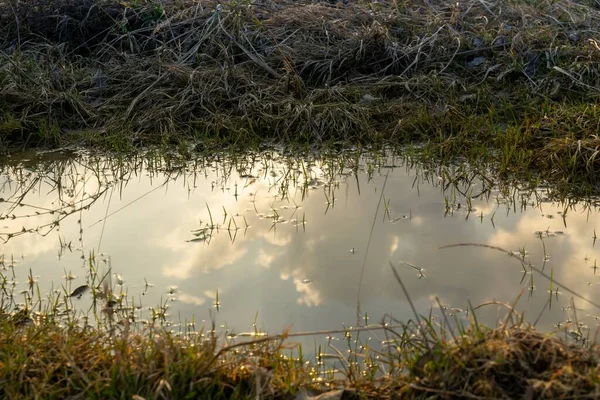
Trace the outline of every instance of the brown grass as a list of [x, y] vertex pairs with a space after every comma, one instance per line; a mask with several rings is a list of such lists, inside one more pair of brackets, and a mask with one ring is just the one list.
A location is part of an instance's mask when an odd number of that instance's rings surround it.
[[[530, 399], [595, 398], [600, 390], [599, 346], [582, 341], [577, 343], [539, 332], [523, 323], [490, 329], [475, 325], [464, 331], [450, 334], [449, 330], [434, 331], [411, 324], [389, 328], [388, 333], [395, 343], [393, 352], [379, 352], [374, 348], [356, 358], [351, 354], [346, 362], [341, 358], [343, 376], [321, 375], [322, 366], [286, 356], [294, 345], [288, 333], [221, 347], [214, 336], [201, 334], [177, 336], [161, 328], [131, 331], [117, 326], [110, 330], [57, 325], [47, 321], [26, 325], [15, 323], [15, 319], [3, 317], [0, 326], [0, 394], [5, 398], [133, 398], [234, 398], [297, 398], [298, 393], [315, 394], [330, 392], [352, 398], [526, 398]], [[369, 365], [386, 374], [373, 374]]]
[[[177, 330], [167, 318], [165, 305], [150, 308], [152, 318], [141, 324], [140, 310], [127, 299], [127, 289], [109, 284], [111, 271], [99, 276], [97, 261], [91, 254], [87, 261], [89, 278], [86, 291], [71, 288], [69, 283], [43, 297], [35, 280], [31, 277], [23, 294], [13, 285], [14, 261], [1, 260], [0, 267], [0, 398], [19, 399], [24, 398], [179, 399], [184, 398], [207, 399], [251, 398], [270, 399], [299, 399], [308, 394], [328, 393], [334, 398], [444, 398], [524, 398], [529, 399], [596, 398], [600, 390], [600, 348], [593, 333], [574, 320], [549, 333], [540, 333], [515, 310], [518, 300], [512, 305], [492, 301], [475, 308], [469, 307], [468, 321], [448, 314], [440, 303], [439, 318], [425, 317], [418, 314], [395, 267], [389, 264], [415, 314], [414, 320], [399, 321], [387, 315], [379, 324], [336, 330], [309, 332], [293, 332], [289, 329], [277, 335], [268, 336], [262, 332], [248, 338], [216, 330], [214, 322], [198, 329], [186, 320]], [[494, 329], [482, 326], [477, 319], [478, 308], [491, 306], [508, 310]], [[331, 342], [321, 345], [309, 356], [295, 340], [300, 337], [330, 338], [343, 336], [347, 349]], [[93, 298], [89, 310], [77, 310], [75, 297], [84, 294]], [[600, 307], [531, 266], [532, 270], [582, 300]], [[372, 331], [377, 331], [384, 342], [370, 340]], [[492, 249], [519, 256], [497, 247], [482, 245]], [[478, 245], [462, 243], [450, 247]]]
[[466, 335], [450, 346], [444, 346], [432, 353], [426, 353], [427, 362], [415, 372], [414, 381], [407, 393], [414, 397], [430, 395], [440, 398], [502, 398], [506, 399], [523, 398], [531, 399], [582, 398], [597, 397], [600, 389], [600, 368], [598, 364], [598, 346], [587, 348], [580, 345], [570, 345], [556, 338], [543, 334], [532, 329], [515, 327], [507, 329], [497, 329], [488, 331], [481, 335]]
[[[10, 0], [0, 3], [0, 146], [4, 148], [63, 145], [77, 143], [127, 150], [141, 144], [168, 144], [190, 142], [245, 145], [267, 141], [319, 144], [327, 143], [400, 144], [423, 142], [441, 159], [458, 156], [497, 162], [501, 171], [523, 173], [532, 170], [551, 178], [554, 170], [569, 171], [569, 163], [550, 141], [590, 140], [600, 134], [597, 108], [600, 83], [600, 10], [595, 2], [562, 0], [552, 1], [503, 0], [498, 2], [472, 0], [456, 3], [441, 1], [351, 1], [344, 3], [289, 1], [225, 1], [218, 7], [209, 1], [132, 1]], [[581, 178], [594, 191], [600, 166], [594, 156], [577, 160]], [[557, 181], [573, 180], [568, 173]]]

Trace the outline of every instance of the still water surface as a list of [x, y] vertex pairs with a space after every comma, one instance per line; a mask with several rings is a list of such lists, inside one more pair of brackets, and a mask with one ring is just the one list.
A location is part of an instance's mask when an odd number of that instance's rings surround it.
[[[558, 323], [576, 319], [594, 332], [600, 310], [560, 288], [556, 281], [588, 299], [598, 299], [600, 278], [594, 269], [600, 256], [594, 238], [600, 219], [597, 208], [581, 204], [551, 203], [542, 188], [530, 193], [514, 188], [500, 190], [465, 167], [425, 169], [400, 157], [342, 154], [334, 158], [311, 156], [296, 159], [273, 151], [233, 158], [218, 156], [181, 163], [147, 155], [124, 159], [78, 154], [25, 155], [11, 159], [0, 174], [0, 229], [5, 265], [13, 264], [18, 288], [26, 289], [28, 275], [34, 275], [43, 293], [58, 289], [71, 290], [88, 282], [89, 260], [93, 255], [103, 274], [109, 272], [114, 286], [143, 307], [168, 304], [171, 321], [214, 321], [234, 333], [257, 329], [277, 333], [290, 326], [294, 332], [342, 328], [357, 325], [357, 304], [361, 321], [376, 323], [389, 316], [405, 321], [413, 316], [389, 264], [396, 267], [420, 313], [428, 314], [431, 307], [437, 309], [436, 295], [449, 312], [465, 319], [469, 300], [473, 307], [493, 300], [512, 302], [524, 291], [517, 308], [532, 322], [545, 309], [537, 326], [552, 331]], [[478, 243], [513, 251], [554, 278], [551, 308], [548, 303], [550, 282], [523, 267], [521, 262], [503, 252], [484, 247], [464, 246], [443, 249], [439, 247], [461, 243]], [[482, 319], [493, 325], [502, 313], [502, 307], [488, 305], [479, 311]], [[74, 304], [89, 304], [89, 293]]]

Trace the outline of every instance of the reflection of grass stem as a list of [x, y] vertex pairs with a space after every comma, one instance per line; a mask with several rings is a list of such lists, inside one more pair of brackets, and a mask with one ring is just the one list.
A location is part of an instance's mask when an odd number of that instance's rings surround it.
[[357, 326], [360, 326], [360, 295], [367, 259], [370, 246], [373, 234], [377, 216], [383, 197], [384, 192], [387, 181], [389, 174], [389, 170], [386, 174], [384, 182], [382, 186], [381, 192], [372, 224], [370, 231], [366, 249], [364, 257], [360, 275], [358, 288], [357, 293], [357, 306], [356, 310], [357, 318]]
[[210, 223], [210, 229], [214, 229], [214, 224], [212, 214], [209, 206], [207, 202], [206, 204], [209, 215], [211, 225]]

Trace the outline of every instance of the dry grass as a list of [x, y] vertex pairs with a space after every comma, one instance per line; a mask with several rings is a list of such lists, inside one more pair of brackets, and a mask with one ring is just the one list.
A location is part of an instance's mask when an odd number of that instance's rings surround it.
[[581, 1], [469, 0], [457, 3], [442, 1], [351, 1], [344, 3], [288, 1], [225, 1], [217, 7], [209, 1], [82, 1], [10, 0], [0, 3], [0, 147], [6, 148], [79, 143], [126, 150], [142, 144], [170, 144], [191, 141], [207, 144], [244, 145], [272, 140], [288, 143], [428, 143], [428, 149], [441, 158], [460, 156], [497, 162], [501, 172], [522, 173], [533, 170], [562, 181], [587, 184], [588, 191], [597, 191], [596, 176], [600, 169], [592, 148], [590, 157], [578, 159], [576, 165], [587, 165], [574, 177], [569, 171], [568, 148], [556, 147], [565, 140], [589, 140], [599, 135], [598, 114], [600, 44], [600, 11], [597, 2]]
[[[506, 317], [492, 330], [478, 323], [474, 309], [470, 309], [469, 323], [452, 317], [440, 306], [440, 319], [416, 315], [413, 321], [404, 322], [388, 318], [382, 323], [345, 330], [296, 333], [286, 331], [281, 334], [247, 339], [221, 335], [213, 325], [197, 331], [192, 323], [176, 332], [157, 307], [151, 323], [140, 325], [138, 310], [97, 274], [94, 258], [90, 258], [89, 267], [93, 277], [88, 290], [96, 300], [86, 314], [73, 308], [73, 297], [81, 294], [81, 290], [52, 292], [48, 297], [40, 297], [36, 282], [30, 282], [25, 304], [16, 302], [23, 296], [17, 295], [9, 277], [12, 266], [4, 263], [0, 278], [0, 397], [13, 399], [30, 398], [174, 399], [189, 398], [217, 399], [222, 398], [299, 399], [329, 391], [330, 399], [351, 398], [524, 398], [528, 399], [597, 398], [600, 391], [600, 347], [592, 336], [582, 335], [577, 320], [553, 333], [541, 333], [524, 321], [514, 306], [493, 302], [481, 306], [501, 305], [507, 309]], [[348, 348], [339, 348], [330, 343], [308, 358], [294, 341], [298, 336], [345, 336]], [[364, 339], [364, 334], [372, 335], [374, 330], [386, 340], [376, 344]], [[562, 331], [572, 334], [575, 339], [560, 338]], [[334, 356], [334, 365], [323, 361]]]
[[580, 398], [594, 398], [600, 394], [600, 369], [598, 365], [598, 347], [586, 348], [579, 345], [569, 345], [562, 341], [534, 330], [513, 327], [508, 329], [499, 329], [491, 330], [479, 335], [466, 335], [460, 338], [457, 343], [441, 346], [433, 352], [426, 354], [428, 360], [421, 369], [415, 372], [414, 382], [408, 391], [414, 397], [429, 395], [441, 398], [502, 398], [506, 399], [523, 398], [533, 399]]
[[520, 398], [596, 398], [600, 392], [599, 347], [593, 344], [570, 343], [521, 324], [489, 329], [474, 325], [452, 337], [447, 330], [435, 332], [413, 324], [388, 330], [394, 350], [382, 353], [372, 348], [368, 354], [341, 360], [343, 376], [324, 375], [315, 380], [321, 369], [315, 360], [308, 364], [297, 358], [287, 357], [286, 334], [261, 339], [222, 348], [215, 336], [199, 334], [178, 336], [161, 327], [128, 333], [121, 325], [116, 332], [73, 325], [62, 326], [49, 322], [23, 326], [5, 317], [0, 325], [0, 394], [5, 398], [133, 398], [250, 398], [300, 398], [300, 393], [321, 393], [342, 387], [351, 398]]

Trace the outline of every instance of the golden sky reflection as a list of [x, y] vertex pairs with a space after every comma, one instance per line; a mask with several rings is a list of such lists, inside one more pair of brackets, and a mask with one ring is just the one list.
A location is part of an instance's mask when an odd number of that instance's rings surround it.
[[[465, 309], [493, 299], [512, 303], [524, 289], [518, 308], [534, 319], [548, 299], [549, 281], [533, 274], [534, 291], [530, 293], [531, 275], [523, 277], [521, 263], [503, 253], [488, 248], [465, 246], [442, 249], [438, 247], [460, 243], [479, 243], [528, 253], [525, 259], [583, 297], [596, 298], [600, 279], [593, 267], [600, 254], [592, 239], [600, 221], [600, 215], [581, 206], [571, 207], [563, 219], [564, 205], [547, 203], [521, 210], [491, 198], [473, 200], [469, 214], [467, 202], [460, 194], [442, 193], [437, 175], [421, 178], [415, 170], [403, 167], [382, 169], [371, 174], [359, 172], [357, 178], [347, 172], [331, 175], [327, 163], [308, 162], [304, 165], [275, 156], [240, 171], [214, 166], [195, 174], [190, 171], [169, 177], [158, 172], [148, 173], [141, 169], [128, 175], [127, 179], [99, 177], [82, 162], [54, 174], [30, 172], [23, 185], [36, 181], [35, 190], [24, 192], [17, 183], [17, 171], [2, 174], [2, 199], [14, 199], [25, 193], [21, 201], [27, 205], [10, 211], [11, 203], [0, 203], [0, 212], [10, 217], [0, 221], [3, 233], [32, 229], [53, 222], [55, 214], [19, 218], [34, 211], [59, 207], [59, 198], [77, 205], [94, 193], [104, 190], [88, 209], [66, 216], [58, 228], [43, 236], [35, 232], [15, 236], [2, 245], [4, 255], [20, 259], [16, 269], [22, 281], [31, 267], [45, 289], [57, 284], [68, 271], [77, 276], [74, 285], [85, 283], [85, 260], [92, 251], [106, 259], [104, 266], [121, 275], [133, 296], [143, 288], [144, 278], [153, 285], [142, 300], [152, 306], [167, 296], [169, 286], [178, 286], [172, 309], [187, 318], [206, 319], [219, 294], [218, 322], [240, 331], [248, 330], [255, 318], [262, 328], [278, 331], [291, 324], [296, 331], [337, 328], [356, 323], [357, 300], [374, 323], [388, 313], [403, 320], [412, 317], [403, 294], [390, 269], [389, 261], [395, 265], [413, 300], [424, 314], [435, 304], [436, 295], [447, 307]], [[544, 313], [539, 325], [547, 329], [562, 319], [572, 318], [571, 295], [562, 289], [562, 294], [554, 299], [552, 309]], [[595, 327], [593, 316], [600, 312], [577, 298], [578, 318]], [[72, 183], [69, 196], [51, 189], [58, 178]], [[489, 307], [481, 311], [491, 324], [497, 319], [497, 307]], [[193, 241], [200, 229], [206, 229], [206, 240]], [[60, 250], [60, 243], [72, 243], [71, 250]], [[385, 181], [385, 191], [378, 210], [378, 204]], [[454, 212], [448, 213], [447, 204], [453, 205]], [[372, 225], [373, 235], [366, 255]], [[422, 278], [415, 267], [424, 269]]]

